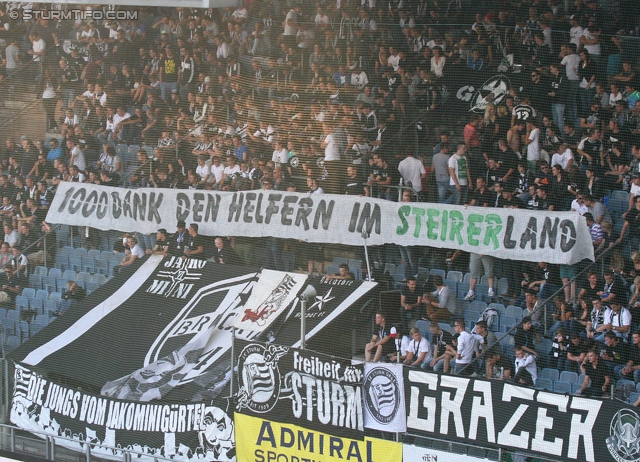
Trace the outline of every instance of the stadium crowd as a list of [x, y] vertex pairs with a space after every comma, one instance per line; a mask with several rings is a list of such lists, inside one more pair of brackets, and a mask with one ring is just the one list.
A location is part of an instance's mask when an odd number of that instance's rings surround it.
[[[633, 343], [620, 374], [640, 377], [640, 335], [631, 332], [639, 322], [640, 265], [640, 121], [639, 18], [633, 1], [510, 1], [488, 2], [365, 1], [309, 2], [272, 0], [227, 9], [137, 8], [137, 18], [120, 21], [68, 21], [11, 19], [23, 4], [0, 5], [5, 78], [19, 75], [39, 84], [49, 132], [45, 140], [8, 139], [1, 159], [0, 193], [5, 236], [0, 262], [9, 264], [7, 299], [15, 299], [28, 272], [43, 262], [43, 250], [30, 247], [40, 230], [49, 237], [56, 231], [43, 220], [60, 181], [72, 181], [131, 188], [146, 187], [232, 191], [257, 189], [357, 195], [404, 201], [427, 201], [459, 205], [574, 212], [585, 216], [597, 255], [604, 254], [601, 271], [576, 279], [585, 264], [562, 266], [498, 260], [492, 257], [421, 247], [380, 246], [370, 249], [378, 281], [391, 272], [390, 285], [403, 287], [399, 329], [408, 334], [417, 320], [429, 320], [431, 332], [411, 331], [414, 346], [433, 340], [432, 359], [417, 361], [430, 367], [468, 364], [475, 349], [486, 356], [487, 376], [493, 375], [504, 349], [478, 348], [485, 340], [491, 348], [498, 344], [488, 322], [505, 315], [485, 306], [473, 338], [467, 320], [457, 318], [470, 303], [500, 301], [518, 308], [514, 356], [525, 372], [540, 354], [534, 347], [546, 333], [553, 345], [544, 360], [552, 367], [577, 370], [587, 352], [568, 354], [575, 342]], [[179, 222], [176, 234], [161, 229], [156, 237], [127, 234], [115, 246], [95, 229], [79, 230], [83, 248], [126, 253], [122, 268], [152, 252], [185, 251], [194, 258], [213, 258], [269, 268], [324, 272], [325, 249], [321, 246], [269, 238], [264, 241], [230, 236], [213, 241], [198, 235], [198, 229]], [[484, 113], [450, 114], [447, 76], [483, 70], [531, 73], [524, 85], [492, 92], [485, 98]], [[392, 353], [383, 312], [376, 320], [381, 327], [365, 350], [375, 360]], [[458, 336], [458, 353], [437, 322], [453, 322]], [[362, 277], [348, 266], [328, 271], [341, 278]], [[517, 371], [512, 376], [527, 383], [535, 383], [536, 375]], [[406, 362], [415, 365], [419, 348], [408, 355]], [[54, 262], [55, 245], [48, 247], [48, 262]], [[294, 264], [285, 260], [286, 250], [295, 257]]]

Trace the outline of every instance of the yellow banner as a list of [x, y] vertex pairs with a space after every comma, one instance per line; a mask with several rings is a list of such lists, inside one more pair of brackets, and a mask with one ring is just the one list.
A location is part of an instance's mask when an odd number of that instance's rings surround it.
[[349, 461], [354, 462], [402, 462], [402, 444], [378, 439], [368, 438], [360, 441], [322, 433], [310, 430], [294, 425], [279, 423], [241, 414], [234, 413], [235, 427], [236, 453], [238, 462], [302, 462], [308, 460], [327, 462]]

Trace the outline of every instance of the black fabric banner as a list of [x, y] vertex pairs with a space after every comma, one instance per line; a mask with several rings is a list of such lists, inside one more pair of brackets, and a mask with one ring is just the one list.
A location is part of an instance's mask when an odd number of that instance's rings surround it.
[[[15, 385], [10, 417], [12, 423], [26, 430], [45, 433], [57, 438], [55, 444], [83, 453], [87, 444], [91, 445], [91, 451], [94, 456], [112, 460], [123, 460], [123, 450], [132, 450], [153, 457], [172, 458], [178, 460], [235, 461], [235, 443], [232, 402], [220, 398], [200, 403], [168, 402], [138, 403], [109, 399], [55, 383], [27, 368], [17, 365], [15, 375]], [[111, 448], [95, 446], [104, 445]]]
[[604, 399], [600, 400], [536, 390], [507, 382], [429, 373], [405, 367], [404, 379], [408, 434], [431, 437], [473, 444], [482, 447], [493, 447], [565, 461], [581, 461], [594, 462], [639, 460], [640, 416], [635, 409], [629, 409], [618, 400]]
[[352, 365], [350, 361], [339, 359], [311, 351], [264, 343], [236, 340], [235, 347], [238, 391], [236, 395], [236, 412], [264, 418], [268, 417], [281, 422], [297, 425], [335, 435], [360, 440], [364, 439], [364, 421], [362, 405], [362, 384], [364, 373], [364, 365]]

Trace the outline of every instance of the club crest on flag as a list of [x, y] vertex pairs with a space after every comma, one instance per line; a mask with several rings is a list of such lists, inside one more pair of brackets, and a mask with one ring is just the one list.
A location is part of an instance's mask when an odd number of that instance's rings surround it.
[[278, 363], [279, 359], [288, 352], [288, 347], [273, 345], [264, 346], [259, 344], [250, 344], [243, 349], [238, 359], [238, 369], [241, 382], [238, 394], [236, 409], [240, 411], [246, 408], [258, 413], [266, 413], [274, 407], [280, 395], [281, 378]]
[[378, 422], [382, 424], [387, 424], [393, 421], [397, 413], [400, 406], [400, 387], [397, 379], [394, 373], [389, 369], [382, 367], [375, 367], [367, 372], [364, 383], [365, 397], [365, 406], [372, 417]]

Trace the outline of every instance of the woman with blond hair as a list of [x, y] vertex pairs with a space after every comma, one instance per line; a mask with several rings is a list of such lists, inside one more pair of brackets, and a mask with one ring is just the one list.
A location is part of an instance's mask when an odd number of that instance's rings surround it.
[[489, 102], [485, 108], [485, 112], [483, 120], [484, 128], [481, 143], [481, 151], [486, 161], [488, 161], [489, 154], [493, 152], [497, 138], [500, 132], [500, 128], [497, 117], [495, 104]]

